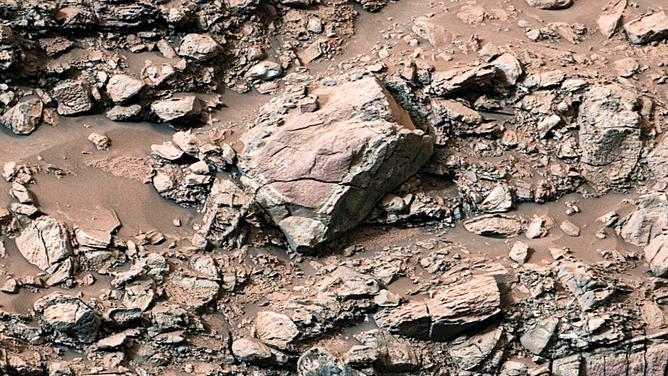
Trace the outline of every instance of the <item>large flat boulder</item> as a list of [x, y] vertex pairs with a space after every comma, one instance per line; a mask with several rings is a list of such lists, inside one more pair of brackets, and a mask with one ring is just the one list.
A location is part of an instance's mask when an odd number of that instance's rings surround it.
[[[433, 139], [414, 127], [406, 111], [399, 107], [381, 83], [375, 78], [367, 77], [359, 80], [315, 89], [310, 95], [318, 97], [320, 109], [313, 112], [302, 112], [298, 109], [286, 109], [281, 121], [260, 122], [242, 137], [246, 149], [240, 154], [238, 164], [244, 175], [243, 182], [255, 190], [257, 199], [284, 233], [293, 249], [308, 249], [334, 239], [359, 224], [385, 195], [415, 173], [427, 161], [433, 150]], [[277, 100], [265, 108], [259, 119], [275, 117], [271, 109]]]
[[624, 25], [624, 29], [630, 42], [636, 44], [644, 44], [656, 40], [660, 40], [668, 37], [668, 17], [664, 11], [642, 16], [629, 22]]
[[586, 179], [598, 187], [602, 187], [625, 182], [637, 165], [642, 147], [640, 124], [641, 116], [637, 111], [639, 107], [639, 99], [636, 92], [617, 84], [593, 86], [587, 93], [584, 101], [580, 107], [578, 118], [580, 147], [582, 151], [581, 158], [583, 173]]

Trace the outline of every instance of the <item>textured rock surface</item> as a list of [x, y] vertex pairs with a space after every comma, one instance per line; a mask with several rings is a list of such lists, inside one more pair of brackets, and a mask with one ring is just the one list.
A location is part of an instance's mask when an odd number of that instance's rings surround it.
[[444, 288], [437, 292], [433, 298], [422, 302], [415, 302], [407, 304], [396, 309], [387, 310], [376, 314], [375, 318], [378, 325], [386, 329], [391, 333], [424, 339], [428, 338], [435, 341], [445, 341], [469, 327], [493, 316], [500, 312], [500, 293], [496, 282], [492, 276], [474, 277], [474, 278], [466, 283]]
[[526, 0], [527, 4], [534, 8], [551, 10], [556, 9], [561, 9], [570, 7], [573, 3], [573, 0]]
[[239, 158], [239, 165], [247, 178], [246, 182], [254, 188], [258, 200], [284, 232], [293, 248], [310, 248], [338, 237], [358, 224], [384, 195], [415, 173], [432, 153], [432, 138], [415, 129], [406, 112], [399, 107], [379, 82], [373, 78], [364, 78], [357, 81], [344, 83], [332, 88], [322, 87], [312, 94], [328, 98], [318, 111], [306, 113], [289, 113], [282, 126], [257, 126], [244, 135], [245, 151]]
[[20, 102], [6, 112], [0, 120], [6, 127], [10, 129], [16, 134], [28, 134], [35, 130], [37, 126], [42, 121], [43, 103], [38, 99], [33, 98]]
[[100, 323], [100, 319], [93, 310], [92, 310], [78, 298], [57, 293], [53, 293], [35, 302], [34, 309], [45, 323], [59, 334], [86, 343], [91, 343], [95, 339]]
[[145, 85], [143, 81], [129, 76], [120, 74], [112, 76], [107, 84], [106, 88], [109, 95], [113, 102], [123, 102], [128, 100], [138, 94]]
[[637, 94], [632, 90], [616, 84], [610, 84], [603, 86], [596, 86], [591, 88], [580, 108], [578, 119], [580, 140], [580, 146], [582, 150], [581, 161], [584, 167], [583, 172], [584, 176], [595, 185], [618, 184], [627, 180], [636, 166], [642, 147], [642, 143], [640, 139], [640, 116], [637, 111], [639, 103]]
[[624, 29], [630, 42], [640, 44], [662, 39], [668, 36], [668, 17], [664, 11], [660, 11], [647, 15], [641, 17], [624, 24]]
[[39, 267], [40, 269], [45, 270], [65, 259], [69, 256], [69, 250], [68, 231], [64, 224], [59, 222], [52, 217], [44, 216], [30, 223], [21, 233], [16, 239], [16, 243], [17, 247], [23, 256], [31, 263]]
[[192, 95], [158, 101], [151, 103], [151, 110], [163, 121], [175, 121], [190, 118], [199, 115], [201, 111], [201, 105], [196, 96]]
[[53, 89], [53, 97], [58, 103], [57, 112], [61, 115], [73, 115], [89, 111], [93, 106], [90, 94], [90, 86], [86, 83], [79, 81], [68, 81], [60, 84]]

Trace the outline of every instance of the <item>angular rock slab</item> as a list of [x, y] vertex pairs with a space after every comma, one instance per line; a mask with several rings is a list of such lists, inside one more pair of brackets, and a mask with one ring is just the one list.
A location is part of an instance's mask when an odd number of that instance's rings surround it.
[[392, 310], [382, 311], [375, 315], [376, 322], [379, 326], [387, 329], [390, 333], [437, 341], [445, 341], [473, 325], [500, 313], [500, 292], [495, 279], [491, 276], [478, 276], [465, 283], [445, 288], [437, 292], [433, 298], [423, 302], [413, 302]]
[[292, 248], [306, 250], [336, 238], [361, 222], [384, 195], [402, 183], [419, 169], [432, 153], [433, 139], [414, 127], [407, 113], [399, 107], [391, 96], [377, 79], [368, 77], [356, 81], [343, 83], [333, 87], [322, 87], [311, 93], [321, 98], [321, 108], [314, 112], [293, 111], [287, 114], [282, 125], [259, 125], [249, 130], [244, 136], [245, 150], [239, 157], [239, 167], [245, 175], [244, 182], [254, 189], [259, 202], [285, 234]]
[[69, 256], [68, 239], [68, 231], [64, 224], [51, 217], [43, 216], [30, 223], [21, 233], [16, 239], [16, 246], [26, 260], [43, 270], [46, 270], [59, 262], [64, 260]]
[[630, 42], [636, 44], [642, 44], [668, 37], [668, 17], [664, 11], [662, 11], [643, 16], [624, 24], [624, 29]]
[[47, 326], [61, 334], [84, 343], [91, 343], [95, 339], [100, 323], [100, 319], [95, 312], [86, 305], [78, 298], [57, 293], [53, 293], [41, 299], [34, 303], [34, 310]]

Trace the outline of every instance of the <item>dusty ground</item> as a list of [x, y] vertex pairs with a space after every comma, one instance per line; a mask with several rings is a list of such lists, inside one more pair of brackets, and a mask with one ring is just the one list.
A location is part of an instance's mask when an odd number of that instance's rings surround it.
[[[10, 0], [0, 3], [0, 141], [0, 186], [0, 375], [221, 375], [225, 374], [374, 375], [666, 375], [668, 371], [668, 282], [668, 241], [667, 152], [665, 148], [668, 19], [662, 1], [507, 0], [362, 2], [312, 1], [43, 1]], [[403, 175], [402, 158], [371, 153], [384, 142], [400, 144], [391, 131], [361, 148], [357, 132], [379, 126], [408, 130], [423, 138], [402, 145], [413, 159]], [[346, 187], [359, 159], [374, 183], [361, 194], [340, 199], [330, 191], [318, 197], [318, 183]], [[339, 153], [353, 153], [333, 182], [314, 175], [319, 162]], [[295, 153], [265, 152], [285, 129], [304, 135], [283, 140]], [[269, 190], [273, 173], [291, 175], [292, 190]], [[377, 92], [371, 110], [365, 107], [368, 93], [344, 91], [360, 81]], [[633, 23], [649, 19], [657, 32], [639, 41]], [[282, 221], [296, 217], [322, 221], [325, 231], [300, 222], [296, 230]], [[299, 127], [319, 127], [326, 123], [324, 142]], [[324, 176], [335, 176], [342, 166], [323, 162]], [[311, 151], [318, 155], [306, 173], [300, 168]], [[158, 107], [159, 102], [191, 96], [197, 99]], [[59, 93], [59, 86], [81, 84], [82, 91]], [[612, 35], [605, 35], [605, 17], [612, 19]], [[133, 112], [125, 120], [114, 116], [113, 111]], [[149, 69], [165, 73], [157, 84]], [[534, 3], [552, 4], [559, 9], [542, 9]], [[200, 38], [188, 49], [187, 38]]]

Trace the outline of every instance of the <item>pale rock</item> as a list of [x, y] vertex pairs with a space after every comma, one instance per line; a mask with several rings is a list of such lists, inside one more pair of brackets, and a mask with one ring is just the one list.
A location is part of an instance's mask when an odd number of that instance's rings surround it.
[[597, 20], [598, 30], [608, 39], [612, 37], [619, 26], [622, 16], [622, 14], [627, 5], [627, 0], [616, 0], [611, 8], [605, 13], [600, 15]]
[[56, 292], [38, 300], [34, 304], [34, 309], [40, 319], [49, 327], [61, 334], [84, 343], [92, 343], [96, 336], [100, 323], [100, 319], [95, 312], [86, 305], [78, 298], [66, 295]]
[[277, 63], [272, 61], [267, 60], [258, 63], [251, 67], [245, 75], [245, 78], [252, 81], [257, 80], [266, 81], [270, 81], [280, 77], [283, 71], [281, 65]]
[[560, 225], [560, 229], [567, 235], [572, 237], [576, 237], [580, 235], [580, 229], [577, 225], [567, 220], [563, 220]]
[[151, 104], [151, 110], [163, 121], [175, 121], [190, 118], [199, 115], [202, 109], [201, 103], [197, 97], [193, 95], [188, 95], [180, 97], [156, 101]]
[[[151, 145], [151, 151], [160, 157], [168, 160], [172, 161], [176, 160], [180, 158], [184, 155], [183, 151], [171, 141], [167, 141], [161, 144], [155, 144]], [[154, 183], [155, 185], [155, 178]]]
[[550, 115], [539, 121], [537, 125], [537, 129], [539, 133], [540, 138], [545, 138], [551, 130], [560, 125], [562, 122], [561, 118], [557, 115]]
[[175, 74], [175, 70], [170, 64], [164, 63], [162, 64], [155, 64], [147, 66], [142, 69], [141, 76], [143, 80], [148, 86], [153, 87], [157, 87], [173, 76]]
[[256, 331], [258, 336], [263, 342], [271, 344], [283, 349], [299, 334], [299, 330], [293, 321], [288, 316], [270, 311], [262, 311], [257, 314], [255, 324]]
[[629, 57], [630, 58], [625, 58], [617, 60], [613, 62], [613, 66], [620, 76], [626, 78], [630, 77], [638, 71], [639, 65], [637, 61], [633, 58]]
[[288, 360], [287, 356], [281, 352], [271, 348], [259, 341], [252, 339], [243, 338], [233, 341], [231, 349], [235, 357], [242, 361], [262, 367], [271, 366], [281, 366], [286, 364]]
[[69, 255], [69, 248], [68, 231], [64, 224], [51, 217], [43, 216], [29, 223], [15, 240], [18, 249], [25, 258], [31, 263], [46, 271], [50, 266], [66, 259]]
[[178, 54], [181, 56], [189, 57], [195, 60], [201, 61], [209, 59], [219, 54], [221, 50], [220, 46], [209, 34], [188, 34], [182, 38], [178, 50]]
[[488, 359], [496, 347], [503, 334], [503, 328], [492, 326], [486, 330], [472, 336], [461, 343], [453, 346], [448, 351], [449, 354], [457, 368], [464, 371], [470, 371], [481, 365], [484, 361]]
[[15, 134], [26, 135], [34, 131], [41, 122], [43, 113], [43, 104], [41, 100], [33, 98], [18, 103], [7, 111], [0, 119], [1, 122]]
[[515, 242], [509, 253], [509, 258], [515, 262], [521, 265], [527, 261], [529, 254], [529, 248], [527, 244], [523, 242], [517, 241], [519, 242]]
[[523, 70], [521, 64], [517, 58], [512, 55], [508, 53], [503, 53], [498, 57], [490, 62], [495, 66], [499, 72], [498, 74], [503, 82], [508, 85], [512, 86], [516, 84], [519, 77], [523, 74]]
[[488, 213], [492, 213], [505, 212], [509, 211], [512, 207], [512, 195], [509, 188], [506, 184], [500, 183], [494, 186], [494, 187], [486, 197], [484, 201], [479, 205], [478, 209], [483, 212]]
[[664, 39], [668, 34], [668, 17], [664, 11], [659, 11], [642, 16], [623, 25], [627, 37], [631, 43], [638, 44], [642, 44], [657, 40]]
[[132, 104], [134, 105], [126, 106], [116, 105], [105, 113], [106, 117], [113, 121], [127, 121], [139, 115], [142, 110], [142, 106], [138, 104]]
[[497, 214], [488, 214], [473, 218], [464, 222], [464, 226], [468, 231], [479, 235], [492, 236], [499, 236], [510, 237], [517, 236], [524, 230], [521, 219], [517, 216], [513, 216]]
[[66, 81], [53, 88], [53, 97], [58, 103], [57, 112], [61, 115], [73, 115], [89, 111], [93, 107], [93, 103], [91, 99], [91, 90], [89, 85], [81, 81]]
[[145, 85], [143, 81], [124, 74], [118, 74], [112, 76], [109, 80], [106, 86], [106, 89], [112, 101], [116, 103], [124, 102], [130, 99], [139, 93], [143, 89]]
[[558, 320], [554, 318], [550, 318], [541, 321], [533, 328], [524, 333], [520, 338], [520, 342], [525, 349], [536, 355], [540, 355], [547, 346], [552, 338], [558, 323]]
[[110, 145], [110, 140], [106, 135], [102, 135], [97, 133], [91, 133], [87, 138], [90, 142], [94, 144], [97, 150], [107, 150]]
[[549, 10], [563, 9], [571, 6], [573, 2], [572, 0], [526, 0], [527, 4], [535, 8]]

